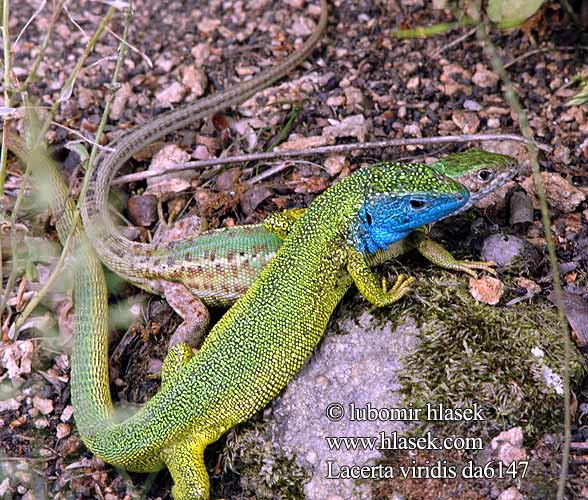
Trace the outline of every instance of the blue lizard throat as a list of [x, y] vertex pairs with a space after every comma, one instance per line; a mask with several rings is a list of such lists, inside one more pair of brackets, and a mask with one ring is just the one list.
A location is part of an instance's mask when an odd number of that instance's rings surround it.
[[356, 249], [363, 253], [373, 253], [379, 250], [385, 250], [393, 243], [405, 237], [415, 228], [414, 224], [423, 225], [432, 220], [436, 220], [459, 209], [466, 204], [469, 198], [469, 192], [465, 189], [462, 193], [433, 196], [427, 193], [415, 193], [407, 195], [394, 197], [378, 197], [368, 200], [358, 212], [358, 220], [352, 240]]

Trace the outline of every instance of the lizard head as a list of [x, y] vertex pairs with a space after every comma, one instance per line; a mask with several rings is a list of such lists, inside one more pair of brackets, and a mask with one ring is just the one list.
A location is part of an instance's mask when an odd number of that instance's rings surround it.
[[458, 181], [466, 186], [471, 194], [468, 202], [460, 211], [466, 210], [483, 198], [503, 185], [518, 173], [518, 163], [516, 159], [510, 156], [493, 153], [474, 148], [462, 152], [449, 155], [429, 166], [437, 171]]
[[354, 222], [351, 227], [351, 241], [356, 248], [364, 253], [373, 253], [379, 249], [386, 250], [389, 245], [402, 238], [418, 227], [442, 218], [457, 210], [466, 204], [469, 198], [469, 192], [463, 185], [420, 163], [406, 164], [383, 163], [364, 169], [364, 188], [363, 199]]

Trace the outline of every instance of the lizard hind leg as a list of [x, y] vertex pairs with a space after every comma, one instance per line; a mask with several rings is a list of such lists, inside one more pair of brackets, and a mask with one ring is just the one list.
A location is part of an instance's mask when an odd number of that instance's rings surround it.
[[199, 347], [202, 343], [208, 328], [210, 318], [209, 313], [206, 307], [199, 298], [195, 297], [182, 283], [171, 282], [162, 280], [165, 297], [169, 304], [177, 314], [181, 316], [184, 322], [180, 324], [170, 339], [168, 347], [170, 349], [179, 342], [184, 342], [195, 348]]
[[210, 486], [209, 478], [204, 461], [204, 451], [207, 445], [214, 440], [209, 436], [201, 434], [189, 434], [164, 449], [162, 456], [172, 476], [174, 483], [172, 494], [174, 500], [209, 500]]

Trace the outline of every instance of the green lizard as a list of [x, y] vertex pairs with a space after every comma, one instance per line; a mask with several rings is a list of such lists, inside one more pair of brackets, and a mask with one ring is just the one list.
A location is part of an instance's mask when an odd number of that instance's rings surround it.
[[[278, 227], [269, 226], [279, 234], [293, 233], [278, 254], [277, 264], [268, 266], [246, 297], [219, 322], [197, 356], [190, 362], [192, 352], [185, 343], [176, 344], [164, 362], [161, 392], [138, 413], [125, 422], [116, 424], [108, 386], [107, 361], [107, 308], [104, 278], [100, 265], [83, 231], [76, 232], [78, 246], [75, 277], [76, 329], [72, 362], [72, 398], [78, 430], [87, 446], [106, 461], [140, 471], [154, 470], [167, 463], [177, 483], [173, 493], [178, 498], [207, 498], [208, 480], [202, 461], [203, 447], [237, 422], [245, 419], [272, 398], [295, 372], [318, 339], [332, 308], [353, 280], [369, 300], [379, 305], [399, 298], [408, 291], [412, 279], [400, 278], [390, 292], [383, 291], [367, 267], [399, 254], [423, 241], [418, 232], [391, 245], [384, 252], [388, 238], [401, 238], [414, 227], [445, 215], [466, 201], [463, 189], [440, 179], [439, 174], [419, 164], [409, 165], [384, 164], [357, 173], [341, 182], [322, 196], [305, 212], [298, 225], [290, 223], [303, 212], [291, 211], [273, 218]], [[54, 164], [37, 151], [33, 158], [36, 176], [47, 175], [54, 212], [66, 215], [58, 219], [57, 230], [63, 241], [74, 207], [69, 199], [64, 207], [67, 190]], [[396, 192], [396, 196], [385, 198], [368, 190], [364, 184], [390, 189], [394, 182], [414, 186]], [[317, 247], [302, 244], [311, 236], [298, 226], [310, 227], [313, 234], [328, 221], [344, 226], [331, 228], [317, 238]], [[371, 231], [386, 212], [380, 209], [388, 204], [395, 216], [389, 221], [397, 231]], [[290, 309], [299, 305], [306, 311], [305, 300], [311, 300], [316, 312], [298, 325], [290, 323], [301, 314]], [[316, 265], [340, 266], [336, 272], [319, 271], [312, 265], [315, 251], [321, 256]], [[311, 293], [314, 288], [332, 292], [324, 304]], [[353, 194], [366, 197], [363, 204], [349, 200], [344, 205], [340, 197]], [[273, 329], [276, 325], [280, 328], [303, 334], [284, 337]], [[377, 251], [365, 255], [355, 247]], [[244, 394], [257, 396], [248, 404]], [[310, 248], [299, 253], [296, 248], [301, 245]], [[331, 202], [336, 205], [336, 213], [328, 209]], [[303, 341], [303, 350], [298, 350], [297, 341]], [[429, 181], [428, 186], [419, 184], [419, 179]], [[438, 203], [444, 199], [449, 200], [444, 207]], [[284, 287], [273, 280], [286, 281]], [[376, 174], [384, 175], [378, 184]], [[337, 259], [348, 259], [346, 266]], [[280, 370], [273, 370], [274, 363], [278, 363]], [[288, 304], [280, 314], [282, 302]], [[307, 287], [306, 276], [313, 278]], [[459, 263], [458, 269], [470, 270]], [[325, 255], [330, 248], [335, 255]], [[487, 173], [477, 179], [486, 179]]]
[[[368, 255], [383, 251], [416, 228], [451, 213], [464, 205], [469, 195], [465, 187], [422, 165], [383, 164], [357, 171], [318, 197], [293, 226], [282, 246], [251, 287], [216, 324], [194, 358], [186, 343], [177, 343], [166, 358], [162, 371], [162, 388], [141, 410], [123, 422], [115, 423], [94, 415], [94, 423], [79, 429], [86, 444], [93, 452], [107, 462], [136, 471], [156, 470], [166, 463], [176, 483], [173, 492], [175, 498], [208, 498], [208, 479], [203, 463], [204, 448], [232, 426], [247, 419], [264, 406], [290, 381], [318, 342], [334, 308], [351, 284], [355, 283], [363, 295], [376, 306], [384, 306], [397, 300], [408, 292], [413, 279], [400, 276], [388, 292], [369, 269]], [[72, 388], [73, 407], [80, 408], [88, 397], [87, 389], [80, 393], [79, 388], [87, 384], [78, 358], [72, 364], [77, 381]], [[86, 342], [85, 349], [91, 349], [91, 342]]]

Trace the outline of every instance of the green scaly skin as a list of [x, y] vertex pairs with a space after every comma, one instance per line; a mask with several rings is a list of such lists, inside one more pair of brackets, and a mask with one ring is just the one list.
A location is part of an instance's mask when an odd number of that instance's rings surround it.
[[[196, 236], [160, 245], [154, 248], [150, 245], [132, 242], [136, 251], [128, 256], [114, 239], [107, 254], [122, 256], [115, 267], [108, 258], [103, 262], [127, 281], [152, 292], [163, 294], [162, 281], [182, 283], [193, 297], [201, 299], [207, 306], [229, 306], [249, 288], [259, 273], [274, 256], [281, 244], [280, 238], [265, 230], [262, 223], [207, 231]], [[514, 158], [477, 149], [471, 149], [465, 152], [450, 155], [429, 166], [450, 177], [458, 180], [469, 188], [471, 196], [465, 210], [514, 176], [517, 164]]]

